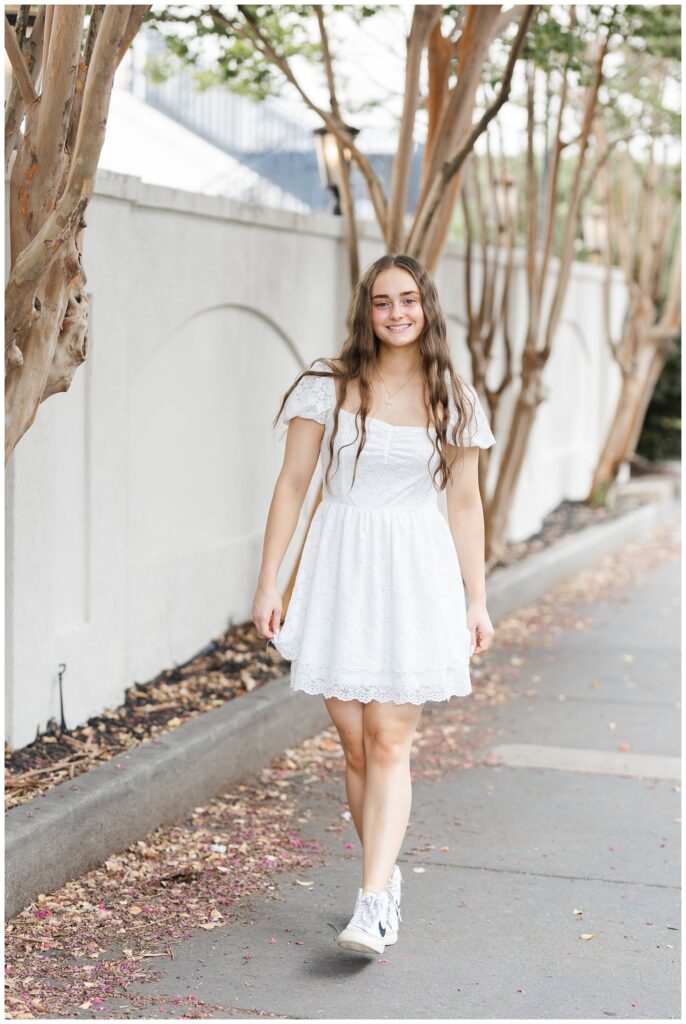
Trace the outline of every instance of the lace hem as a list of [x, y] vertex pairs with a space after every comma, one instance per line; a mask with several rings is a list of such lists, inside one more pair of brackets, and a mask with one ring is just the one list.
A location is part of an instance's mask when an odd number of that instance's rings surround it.
[[[384, 686], [344, 682], [339, 679], [328, 677], [320, 677], [296, 670], [295, 678], [291, 673], [290, 688], [292, 692], [302, 691], [312, 695], [320, 695], [326, 697], [335, 697], [342, 700], [356, 700], [367, 703], [373, 700], [380, 702], [422, 704], [428, 700], [438, 701], [447, 700], [454, 696], [467, 696], [472, 692], [472, 688], [468, 668], [463, 666], [454, 670], [448, 669], [443, 673], [444, 683], [432, 682]], [[415, 677], [424, 673], [401, 673]], [[365, 678], [369, 679], [369, 673], [365, 673]]]

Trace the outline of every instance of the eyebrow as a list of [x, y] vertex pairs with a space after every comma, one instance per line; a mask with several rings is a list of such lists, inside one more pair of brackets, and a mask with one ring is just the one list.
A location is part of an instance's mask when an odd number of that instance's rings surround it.
[[[415, 290], [411, 290], [410, 291], [400, 292], [401, 298], [402, 296], [415, 294], [416, 295], [420, 294]], [[381, 298], [390, 298], [390, 296], [386, 294], [378, 294], [373, 296], [372, 295], [372, 299]]]

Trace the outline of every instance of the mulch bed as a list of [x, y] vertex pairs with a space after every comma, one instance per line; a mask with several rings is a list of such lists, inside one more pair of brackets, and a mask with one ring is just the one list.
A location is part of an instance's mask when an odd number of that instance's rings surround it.
[[[191, 718], [220, 706], [284, 675], [289, 664], [258, 635], [252, 621], [232, 626], [187, 662], [164, 671], [147, 683], [136, 683], [126, 691], [123, 705], [90, 718], [85, 724], [62, 730], [56, 722], [27, 746], [13, 750], [5, 743], [5, 809], [19, 805], [119, 754], [180, 725]], [[550, 545], [562, 537], [627, 513], [646, 501], [643, 497], [620, 496], [613, 508], [587, 506], [581, 502], [564, 501], [547, 516], [540, 531], [527, 540], [509, 545], [504, 556], [494, 567], [513, 564]]]
[[563, 501], [545, 518], [539, 532], [523, 541], [509, 544], [501, 558], [492, 565], [491, 570], [501, 566], [508, 566], [550, 546], [557, 541], [566, 536], [577, 533], [585, 529], [622, 516], [646, 503], [648, 499], [641, 495], [619, 495], [614, 505], [593, 507], [582, 502]]

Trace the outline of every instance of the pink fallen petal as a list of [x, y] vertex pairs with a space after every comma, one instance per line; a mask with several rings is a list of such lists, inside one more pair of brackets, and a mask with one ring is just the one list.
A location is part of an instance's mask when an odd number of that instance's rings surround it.
[[302, 945], [304, 944], [304, 940], [296, 940], [295, 944]]
[[388, 964], [389, 962], [389, 960], [385, 958], [381, 958], [376, 961], [380, 964]]

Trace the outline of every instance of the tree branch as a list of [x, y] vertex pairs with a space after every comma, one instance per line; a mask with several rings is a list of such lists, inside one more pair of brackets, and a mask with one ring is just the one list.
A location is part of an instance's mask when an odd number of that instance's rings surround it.
[[568, 197], [567, 215], [562, 234], [560, 267], [549, 314], [544, 346], [541, 352], [541, 358], [547, 361], [551, 350], [552, 342], [559, 320], [571, 268], [574, 237], [577, 229], [583, 166], [594, 116], [596, 112], [598, 93], [603, 76], [603, 66], [608, 49], [612, 32], [612, 18], [605, 37], [599, 47], [593, 70], [593, 78], [587, 90], [581, 132], [580, 150]]
[[122, 40], [119, 51], [117, 66], [120, 64], [138, 32], [145, 17], [152, 5], [132, 5], [128, 21], [125, 27]]
[[[19, 127], [25, 113], [25, 107], [16, 77], [12, 75], [12, 81], [5, 109], [5, 168], [8, 169], [10, 160], [16, 146], [19, 133]], [[25, 55], [25, 62], [35, 88], [35, 83], [41, 67], [45, 22], [45, 6], [42, 6], [34, 22], [30, 35], [24, 38], [22, 50]]]
[[74, 154], [64, 191], [55, 208], [29, 244], [19, 256], [10, 274], [7, 303], [10, 307], [10, 293], [36, 281], [50, 266], [63, 245], [74, 233], [92, 194], [93, 181], [104, 138], [113, 79], [119, 57], [119, 52], [130, 11], [129, 5], [108, 5], [94, 46], [91, 71], [86, 83]]
[[[238, 5], [238, 9], [245, 19], [248, 33], [243, 36], [248, 38], [266, 58], [276, 65], [298, 92], [308, 107], [320, 116], [326, 125], [350, 150], [364, 176], [378, 221], [382, 228], [386, 221], [386, 200], [382, 185], [367, 158], [359, 151], [350, 135], [346, 132], [340, 121], [314, 103], [306, 93], [296, 78], [286, 58], [277, 53], [270, 41], [261, 31], [257, 20], [252, 10], [244, 5]], [[230, 22], [220, 9], [210, 6], [206, 11], [215, 18], [235, 31], [240, 31], [240, 27]]]
[[517, 35], [512, 45], [498, 95], [495, 100], [472, 129], [454, 154], [444, 161], [438, 174], [433, 181], [421, 216], [413, 228], [407, 247], [415, 251], [420, 251], [441, 202], [445, 187], [458, 171], [473, 148], [476, 141], [507, 100], [509, 96], [514, 67], [522, 48], [532, 14], [534, 9], [530, 6], [525, 9]]
[[412, 159], [412, 146], [419, 94], [419, 85], [422, 55], [430, 34], [441, 17], [442, 5], [415, 5], [410, 33], [407, 42], [407, 52], [403, 106], [397, 149], [393, 164], [388, 221], [382, 228], [390, 252], [398, 252], [404, 232], [404, 219], [409, 193]]
[[[345, 220], [349, 259], [351, 287], [353, 290], [359, 278], [359, 255], [356, 220], [347, 163], [345, 159], [343, 142], [337, 137], [340, 176], [339, 185], [340, 204]], [[342, 121], [340, 109], [337, 98], [333, 65], [322, 5], [314, 5], [319, 28], [323, 55], [330, 97], [331, 110], [335, 117]]]
[[6, 16], [5, 21], [5, 46], [20, 92], [23, 103], [27, 108], [37, 101], [38, 97], [31, 76], [27, 67], [16, 35]]
[[86, 42], [83, 53], [83, 58], [86, 68], [90, 67], [93, 50], [99, 29], [105, 9], [105, 5], [93, 5], [90, 18]]

